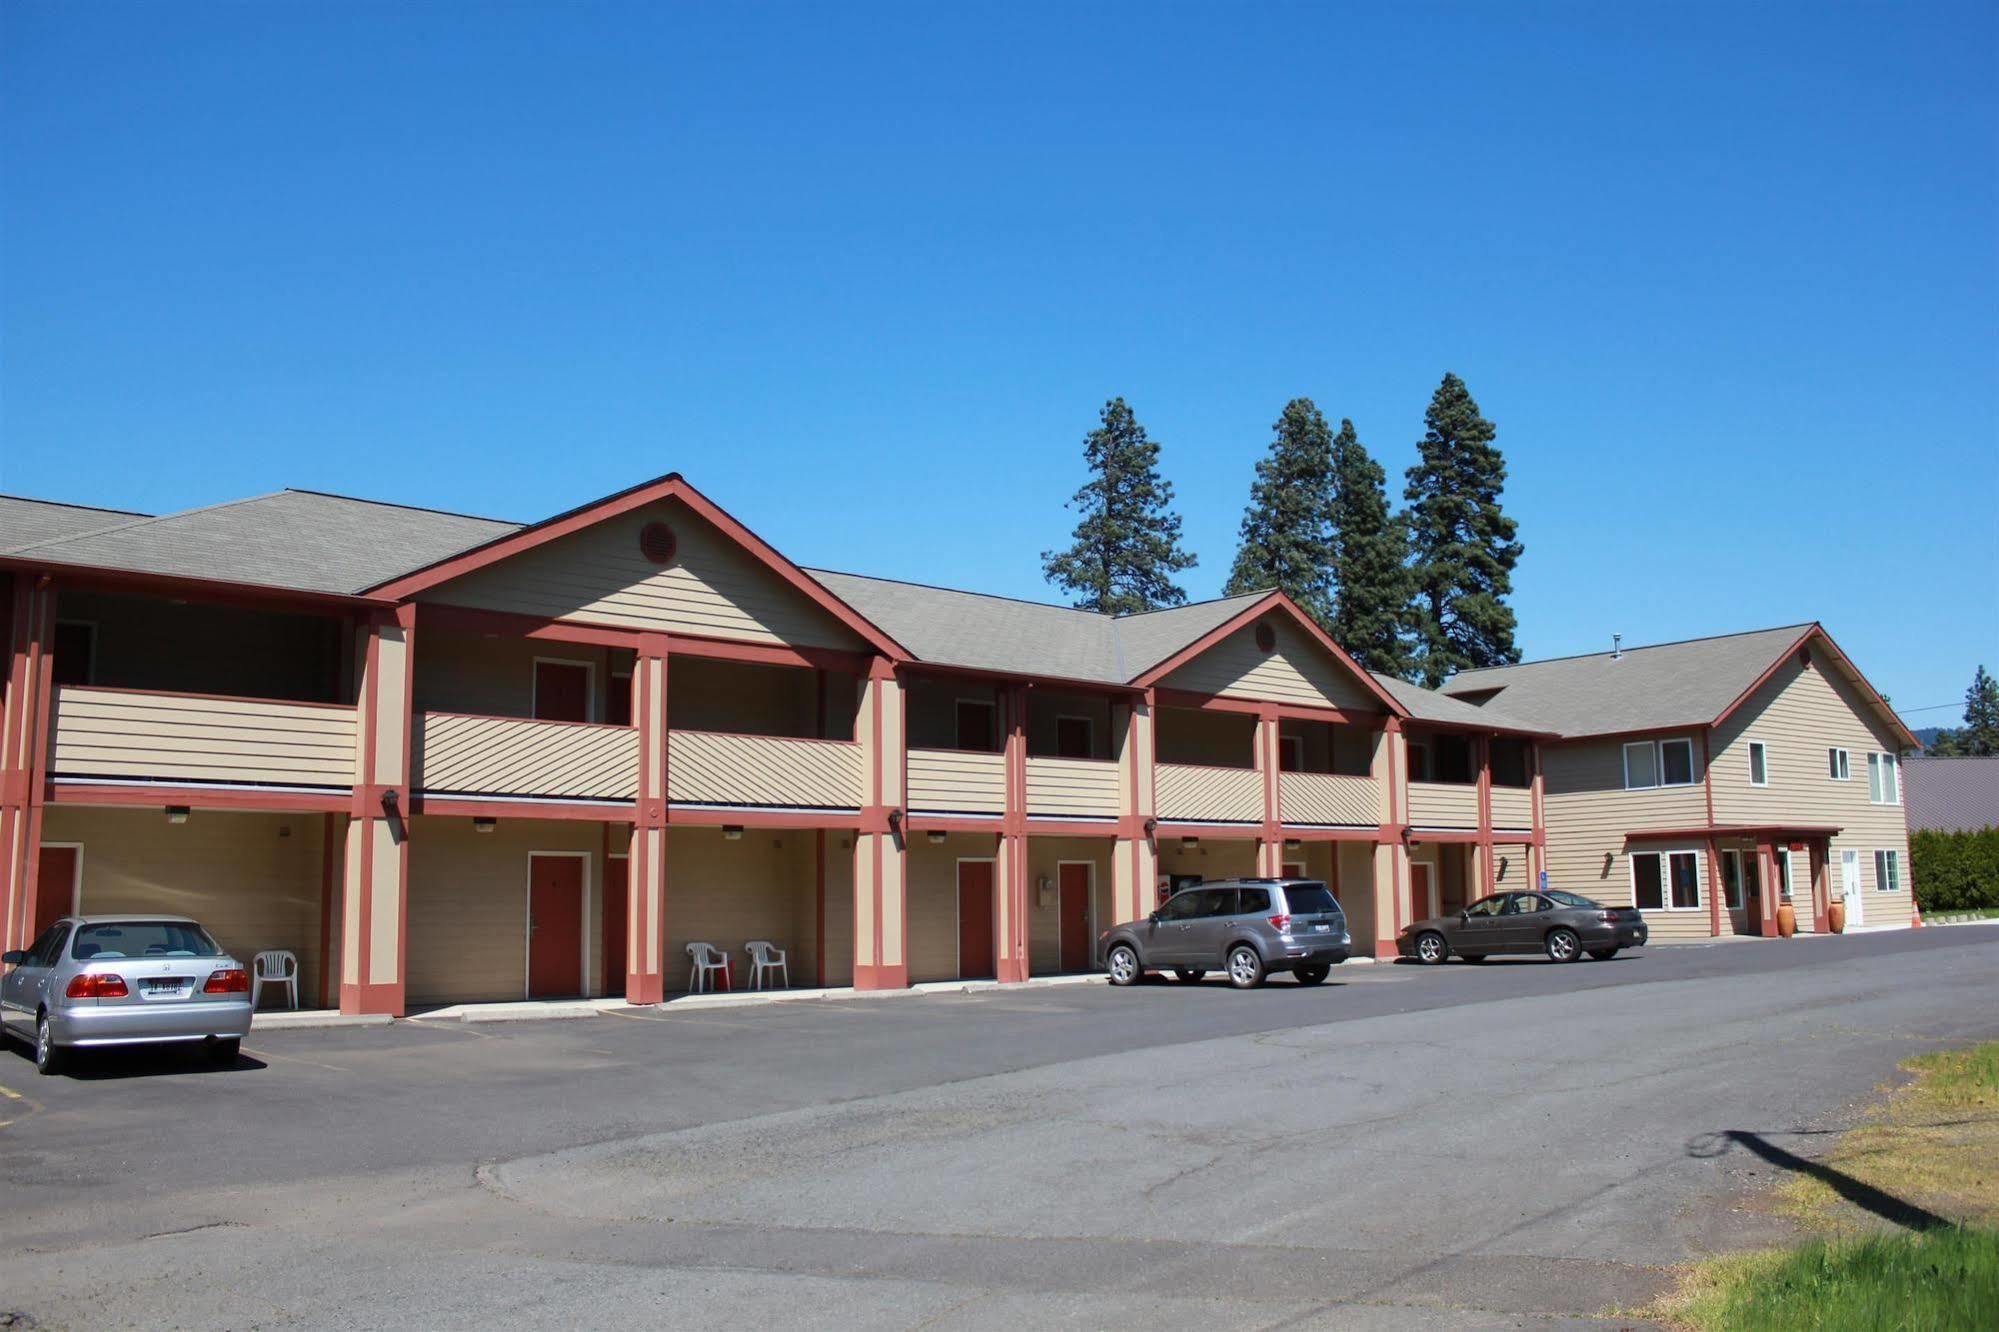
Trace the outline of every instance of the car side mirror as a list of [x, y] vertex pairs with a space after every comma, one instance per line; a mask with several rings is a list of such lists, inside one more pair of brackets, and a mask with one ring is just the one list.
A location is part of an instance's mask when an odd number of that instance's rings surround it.
[[1459, 913], [1461, 921], [1468, 922], [1469, 918], [1469, 908], [1462, 908]]
[[1154, 910], [1148, 914], [1148, 922], [1156, 924], [1160, 918], [1160, 911]]
[[20, 965], [28, 959], [28, 951], [16, 949], [0, 953], [0, 962], [9, 965]]

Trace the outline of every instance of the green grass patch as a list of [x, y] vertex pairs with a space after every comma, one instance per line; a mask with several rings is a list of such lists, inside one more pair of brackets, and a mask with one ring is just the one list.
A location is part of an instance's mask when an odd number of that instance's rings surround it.
[[1982, 1106], [1999, 1106], [1999, 1042], [1990, 1042], [1966, 1050], [1938, 1052], [1916, 1056], [1904, 1062], [1903, 1067], [1920, 1076], [1919, 1095], [1937, 1106], [1951, 1108]]
[[1673, 1322], [1711, 1332], [1945, 1332], [1992, 1327], [1999, 1316], [1999, 1231], [1946, 1227], [1920, 1233], [1879, 1236], [1859, 1240], [1815, 1242], [1793, 1250], [1727, 1258], [1703, 1265], [1685, 1287], [1656, 1312]]

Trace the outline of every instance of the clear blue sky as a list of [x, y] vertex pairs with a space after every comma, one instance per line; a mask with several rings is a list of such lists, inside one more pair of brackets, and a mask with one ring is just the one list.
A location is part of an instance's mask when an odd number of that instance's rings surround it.
[[1902, 707], [1956, 701], [1979, 660], [1999, 668], [1999, 110], [1996, 7], [1651, 5], [778, 7], [581, 4], [76, 4], [9, 0], [0, 19], [0, 490], [161, 511], [292, 484], [526, 520], [676, 469], [801, 562], [1051, 599], [1036, 558], [1067, 535], [1081, 439], [1107, 396], [1124, 394], [1159, 441], [1200, 566], [1185, 582], [1201, 598], [1224, 580], [1253, 462], [1292, 395], [1353, 419], [1399, 489], [1432, 387], [1453, 368], [1497, 423], [1526, 554], [1515, 577], [1523, 648], [1537, 657], [1820, 617]]

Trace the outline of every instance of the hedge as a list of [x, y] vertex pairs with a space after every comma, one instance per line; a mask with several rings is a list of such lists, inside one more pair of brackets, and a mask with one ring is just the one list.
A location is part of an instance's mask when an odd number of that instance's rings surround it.
[[1910, 836], [1911, 872], [1916, 900], [1924, 913], [1999, 907], [1999, 826], [1971, 832], [1916, 831]]

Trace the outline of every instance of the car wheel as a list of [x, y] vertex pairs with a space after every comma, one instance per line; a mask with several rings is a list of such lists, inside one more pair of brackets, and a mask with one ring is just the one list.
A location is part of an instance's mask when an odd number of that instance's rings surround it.
[[1420, 962], [1431, 965], [1440, 964], [1449, 956], [1449, 948], [1442, 935], [1434, 931], [1427, 931], [1417, 938], [1414, 948], [1415, 955]]
[[221, 1067], [229, 1067], [234, 1065], [238, 1058], [240, 1050], [240, 1038], [219, 1038], [211, 1041], [205, 1052], [211, 1063]]
[[1321, 984], [1327, 979], [1330, 973], [1330, 967], [1314, 965], [1306, 967], [1297, 968], [1294, 972], [1295, 979], [1300, 985], [1315, 986]]
[[1204, 969], [1190, 968], [1178, 968], [1175, 972], [1177, 979], [1184, 984], [1196, 984], [1202, 981], [1207, 973]]
[[1577, 961], [1581, 954], [1579, 938], [1573, 931], [1565, 928], [1558, 928], [1548, 934], [1545, 941], [1545, 951], [1550, 960], [1559, 963], [1567, 963]]
[[1618, 947], [1609, 947], [1589, 950], [1589, 955], [1593, 960], [1606, 961], [1615, 957], [1620, 950]]
[[1260, 956], [1254, 948], [1246, 944], [1239, 944], [1230, 950], [1227, 960], [1227, 973], [1231, 985], [1239, 989], [1257, 988], [1265, 980], [1265, 970]]
[[36, 1069], [40, 1075], [53, 1075], [61, 1072], [65, 1059], [65, 1053], [54, 1041], [47, 1013], [38, 1016], [36, 1029], [34, 1055]]
[[1112, 984], [1119, 986], [1128, 986], [1136, 982], [1142, 975], [1142, 968], [1135, 950], [1128, 944], [1118, 944], [1111, 949], [1107, 957], [1107, 971]]

